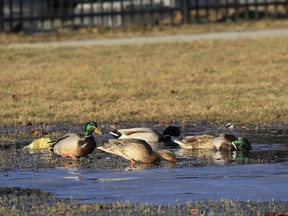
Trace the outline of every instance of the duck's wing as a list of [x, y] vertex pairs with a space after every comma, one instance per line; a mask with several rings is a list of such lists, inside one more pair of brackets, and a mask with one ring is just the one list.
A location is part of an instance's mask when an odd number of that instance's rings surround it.
[[127, 138], [125, 139], [120, 139], [122, 140], [116, 139], [109, 140], [110, 143], [112, 143], [118, 147], [118, 148], [123, 149], [133, 148], [142, 149], [146, 149], [150, 152], [152, 152], [153, 151], [151, 146], [144, 140], [140, 139]]
[[81, 134], [69, 133], [70, 134], [66, 134], [62, 137], [56, 140], [51, 140], [50, 143], [53, 143], [52, 147], [63, 140], [68, 139], [73, 139], [71, 138], [75, 139], [84, 140], [85, 136]]
[[138, 155], [147, 155], [154, 151], [152, 149], [151, 147], [146, 141], [137, 139], [110, 139], [108, 143], [104, 144], [102, 147], [98, 147], [98, 149], [100, 149], [106, 152], [118, 155], [126, 159], [130, 160], [135, 157], [138, 158]]
[[79, 142], [83, 142], [83, 138], [80, 137], [80, 136], [73, 134], [68, 134], [59, 139], [53, 144], [52, 149], [53, 152], [58, 155], [69, 153], [74, 154], [72, 155], [77, 155], [78, 151], [78, 144]]
[[150, 128], [146, 128], [145, 127], [141, 128], [120, 129], [109, 132], [114, 138], [127, 139], [125, 138], [136, 139], [140, 139], [153, 142], [153, 141], [158, 142], [159, 138], [159, 134], [154, 130]]
[[54, 145], [62, 140], [64, 140], [70, 138], [80, 139], [78, 140], [83, 139], [84, 139], [84, 135], [81, 134], [69, 133], [67, 134], [66, 134], [60, 138], [56, 140], [52, 140], [50, 141], [54, 143]]
[[191, 149], [212, 148], [212, 139], [215, 137], [211, 135], [201, 135], [199, 136], [193, 136], [185, 137], [184, 139], [180, 140], [174, 140], [175, 143], [179, 144], [182, 148]]
[[80, 139], [84, 139], [85, 138], [84, 134], [83, 134], [70, 133], [63, 135], [66, 137], [75, 137], [76, 139], [76, 137]]
[[130, 160], [132, 159], [136, 161], [149, 161], [149, 159], [151, 155], [153, 152], [152, 148], [145, 140], [137, 139], [120, 139], [122, 140], [117, 140], [121, 142], [119, 142], [116, 144], [119, 149], [124, 157]]

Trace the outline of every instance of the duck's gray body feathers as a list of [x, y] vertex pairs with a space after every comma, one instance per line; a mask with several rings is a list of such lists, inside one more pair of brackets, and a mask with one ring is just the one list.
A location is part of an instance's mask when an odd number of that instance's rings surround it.
[[60, 156], [61, 156], [68, 153], [72, 154], [77, 158], [79, 158], [87, 155], [91, 153], [95, 150], [96, 146], [96, 144], [95, 140], [93, 136], [88, 136], [86, 137], [81, 135], [75, 134], [68, 134], [58, 140], [53, 144], [52, 151], [56, 154]]
[[172, 126], [168, 126], [163, 132], [163, 134], [161, 134], [155, 130], [150, 128], [144, 127], [135, 128], [121, 129], [111, 131], [111, 132], [108, 133], [114, 137], [112, 138], [121, 139], [127, 139], [125, 138], [134, 139], [139, 139], [144, 140], [149, 143], [153, 143], [162, 142], [169, 144], [171, 141], [171, 137], [179, 137], [180, 135], [180, 130], [178, 127]]
[[190, 136], [185, 138], [181, 140], [174, 140], [174, 142], [178, 144], [181, 147], [185, 149], [211, 149], [213, 148], [212, 141], [215, 136], [209, 135], [199, 135], [195, 136]]

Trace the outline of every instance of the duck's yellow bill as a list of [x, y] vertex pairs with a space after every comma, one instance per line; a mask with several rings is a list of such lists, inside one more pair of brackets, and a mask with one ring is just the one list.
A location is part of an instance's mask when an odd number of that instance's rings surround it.
[[97, 128], [94, 130], [94, 134], [95, 133], [102, 135], [103, 134], [99, 128]]

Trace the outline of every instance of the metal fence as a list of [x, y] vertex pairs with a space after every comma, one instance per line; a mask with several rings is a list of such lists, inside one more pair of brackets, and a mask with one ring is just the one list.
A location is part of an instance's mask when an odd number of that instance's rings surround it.
[[177, 25], [195, 23], [217, 22], [267, 18], [278, 19], [288, 19], [288, 0], [109, 0], [111, 1], [103, 0], [0, 0], [0, 31], [9, 32], [16, 32], [25, 31], [29, 32], [50, 31], [60, 28], [76, 29], [83, 27], [117, 27], [134, 26]]

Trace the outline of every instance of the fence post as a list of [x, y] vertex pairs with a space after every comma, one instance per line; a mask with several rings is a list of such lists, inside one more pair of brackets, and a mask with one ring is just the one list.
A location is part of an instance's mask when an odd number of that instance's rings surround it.
[[0, 32], [4, 31], [4, 0], [0, 0]]
[[183, 19], [183, 23], [186, 24], [192, 23], [191, 22], [190, 6], [190, 0], [183, 0], [179, 1], [181, 2], [181, 11]]
[[200, 16], [199, 9], [200, 11], [199, 6], [199, 0], [195, 0], [195, 5], [196, 15], [195, 13], [196, 17], [196, 22], [199, 23], [200, 23]]

